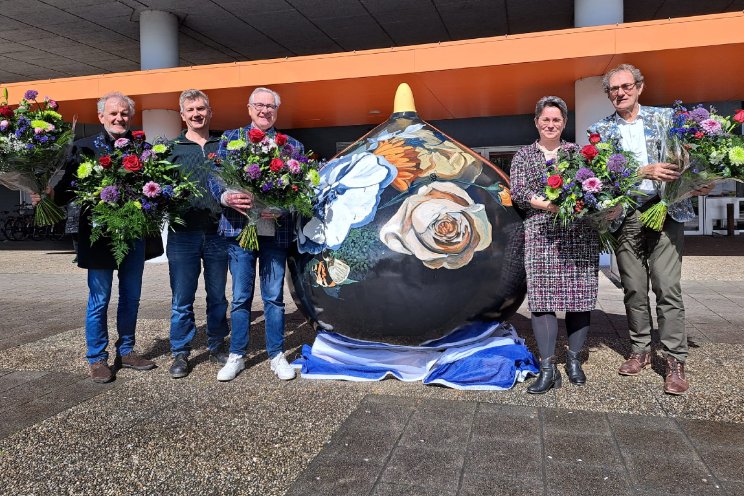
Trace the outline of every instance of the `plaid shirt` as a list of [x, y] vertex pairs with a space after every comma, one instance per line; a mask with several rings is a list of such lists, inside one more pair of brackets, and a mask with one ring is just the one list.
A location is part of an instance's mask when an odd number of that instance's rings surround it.
[[[223, 206], [219, 224], [219, 233], [226, 237], [236, 237], [245, 226], [246, 217], [232, 208]], [[276, 243], [281, 247], [288, 247], [294, 238], [294, 217], [288, 213], [280, 216], [277, 222], [275, 237]], [[222, 135], [217, 153], [222, 159], [226, 157], [226, 147], [228, 142], [240, 138], [243, 130], [243, 138], [248, 141], [247, 133], [253, 128], [252, 124], [244, 128], [229, 130]], [[208, 184], [211, 194], [220, 203], [222, 195], [227, 189], [226, 185], [212, 174]], [[287, 136], [289, 144], [304, 153], [304, 146], [298, 141], [290, 136]], [[276, 130], [272, 128], [266, 131], [267, 135], [272, 136], [276, 135]], [[259, 242], [263, 237], [259, 235]]]

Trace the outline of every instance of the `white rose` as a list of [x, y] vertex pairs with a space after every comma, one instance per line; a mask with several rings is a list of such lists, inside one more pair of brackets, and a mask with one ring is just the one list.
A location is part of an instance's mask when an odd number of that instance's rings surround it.
[[492, 227], [488, 219], [484, 204], [476, 204], [465, 190], [453, 183], [437, 182], [419, 188], [417, 193], [405, 199], [398, 211], [381, 229], [379, 234], [381, 241], [393, 251], [409, 255], [415, 255], [426, 267], [456, 269], [467, 265], [472, 259], [475, 252], [483, 250], [490, 246], [492, 239]]

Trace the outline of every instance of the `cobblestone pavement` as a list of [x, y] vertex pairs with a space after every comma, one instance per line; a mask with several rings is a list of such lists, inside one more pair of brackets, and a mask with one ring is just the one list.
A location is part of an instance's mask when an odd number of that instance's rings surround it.
[[[614, 371], [629, 348], [621, 292], [602, 276], [598, 308], [594, 313], [585, 367], [589, 380], [584, 388], [566, 386], [537, 397], [525, 394], [525, 383], [505, 392], [463, 392], [391, 381], [369, 384], [300, 380], [284, 383], [274, 379], [265, 356], [260, 298], [255, 303], [247, 370], [231, 383], [216, 382], [217, 367], [207, 361], [203, 332], [198, 335], [189, 377], [175, 382], [168, 374], [168, 324], [170, 295], [166, 265], [147, 264], [138, 324], [138, 350], [159, 364], [153, 372], [120, 371], [115, 382], [100, 386], [87, 379], [82, 325], [86, 293], [85, 272], [73, 266], [67, 244], [0, 243], [0, 494], [310, 494], [393, 495], [460, 494], [744, 494], [744, 412], [738, 371], [744, 346], [744, 236], [729, 238], [688, 238], [682, 274], [691, 352], [687, 368], [692, 390], [685, 397], [664, 396], [661, 357], [638, 378], [622, 378]], [[302, 344], [312, 343], [313, 333], [287, 295], [287, 348], [293, 356]], [[534, 350], [525, 304], [511, 321]], [[203, 331], [204, 301], [199, 289], [196, 312]]]

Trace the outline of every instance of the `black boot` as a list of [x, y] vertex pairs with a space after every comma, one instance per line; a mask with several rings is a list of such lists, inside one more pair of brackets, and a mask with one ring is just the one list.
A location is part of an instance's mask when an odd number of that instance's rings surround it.
[[574, 352], [570, 350], [567, 350], [565, 370], [570, 383], [577, 385], [584, 385], [586, 381], [586, 377], [581, 367], [579, 356], [579, 352]]
[[541, 368], [540, 373], [536, 380], [527, 388], [527, 392], [531, 394], [541, 394], [545, 393], [552, 388], [558, 388], [561, 386], [562, 380], [560, 373], [555, 365], [555, 358], [552, 356], [541, 360]]

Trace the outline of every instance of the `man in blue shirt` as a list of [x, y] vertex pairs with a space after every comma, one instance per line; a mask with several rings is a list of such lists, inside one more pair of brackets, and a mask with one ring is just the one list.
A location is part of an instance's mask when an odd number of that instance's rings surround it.
[[[280, 380], [292, 380], [295, 376], [295, 371], [288, 363], [284, 355], [284, 332], [285, 322], [283, 296], [284, 275], [289, 244], [292, 240], [292, 225], [289, 213], [275, 214], [269, 211], [262, 212], [261, 217], [274, 233], [262, 232], [259, 224], [258, 235], [259, 250], [248, 250], [240, 247], [236, 238], [245, 225], [247, 211], [254, 207], [252, 193], [232, 190], [212, 178], [209, 183], [212, 195], [223, 205], [218, 231], [226, 238], [229, 268], [233, 283], [233, 298], [231, 308], [231, 337], [230, 354], [226, 363], [216, 377], [221, 381], [230, 381], [245, 368], [244, 359], [248, 346], [251, 312], [256, 266], [258, 260], [260, 286], [263, 301], [266, 332], [266, 346], [271, 369]], [[277, 93], [267, 88], [256, 88], [250, 96], [248, 106], [251, 123], [243, 128], [224, 132], [217, 155], [225, 159], [227, 142], [241, 138], [246, 139], [251, 129], [256, 128], [271, 136], [277, 134], [274, 128], [281, 100]], [[289, 144], [302, 151], [304, 146], [292, 137], [287, 137]]]

